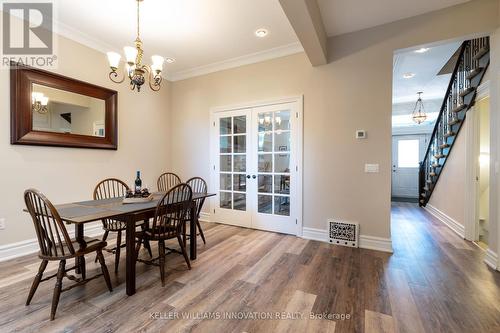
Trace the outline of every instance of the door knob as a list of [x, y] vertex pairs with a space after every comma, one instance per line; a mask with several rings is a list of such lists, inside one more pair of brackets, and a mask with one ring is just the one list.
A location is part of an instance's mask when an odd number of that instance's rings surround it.
[[252, 178], [255, 179], [256, 177], [256, 175], [252, 175]]
[[249, 179], [252, 177], [249, 175], [247, 175], [246, 178]]

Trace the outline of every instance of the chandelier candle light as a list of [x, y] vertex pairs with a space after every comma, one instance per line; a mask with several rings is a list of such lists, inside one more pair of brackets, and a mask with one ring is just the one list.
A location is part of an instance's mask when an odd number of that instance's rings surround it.
[[[135, 47], [128, 46], [124, 47], [124, 51], [126, 60], [125, 70], [130, 81], [130, 88], [133, 90], [137, 89], [139, 93], [142, 86], [146, 81], [146, 74], [150, 88], [154, 91], [160, 90], [161, 86], [162, 78], [161, 74], [164, 61], [164, 57], [157, 55], [151, 56], [152, 62], [151, 66], [141, 64], [144, 52], [142, 48], [143, 43], [140, 37], [140, 14], [139, 10], [140, 4], [143, 0], [137, 0], [137, 36], [135, 42]], [[125, 79], [125, 74], [122, 79], [118, 79], [118, 75], [117, 71], [119, 66], [121, 55], [115, 52], [108, 52], [107, 55], [110, 68], [109, 78], [116, 83], [122, 83]]]
[[418, 98], [413, 111], [412, 116], [413, 121], [419, 124], [423, 123], [427, 118], [424, 107], [421, 97], [422, 92], [418, 92]]
[[32, 110], [33, 112], [37, 112], [41, 114], [44, 114], [48, 112], [48, 104], [49, 98], [43, 95], [43, 93], [37, 92], [32, 92]]

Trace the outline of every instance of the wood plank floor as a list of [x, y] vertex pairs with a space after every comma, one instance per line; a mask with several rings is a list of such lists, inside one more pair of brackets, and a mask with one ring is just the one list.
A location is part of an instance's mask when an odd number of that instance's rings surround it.
[[[30, 306], [23, 306], [39, 262], [34, 255], [0, 263], [0, 332], [22, 331], [31, 332], [277, 332], [500, 332], [500, 273], [488, 269], [482, 262], [483, 252], [473, 244], [462, 240], [441, 223], [412, 203], [393, 204], [392, 223], [393, 255], [376, 251], [346, 248], [284, 235], [217, 224], [204, 224], [208, 245], [199, 244], [199, 259], [192, 263], [193, 269], [189, 271], [180, 255], [167, 255], [167, 285], [162, 289], [158, 268], [138, 263], [137, 294], [131, 297], [125, 295], [123, 256], [119, 274], [112, 273], [114, 292], [108, 293], [103, 280], [98, 279], [62, 294], [55, 322], [48, 321], [54, 280], [41, 284]], [[97, 266], [88, 258], [89, 275], [97, 271]], [[105, 259], [112, 272], [113, 256], [108, 254]], [[50, 264], [47, 271], [54, 272], [57, 265]]]

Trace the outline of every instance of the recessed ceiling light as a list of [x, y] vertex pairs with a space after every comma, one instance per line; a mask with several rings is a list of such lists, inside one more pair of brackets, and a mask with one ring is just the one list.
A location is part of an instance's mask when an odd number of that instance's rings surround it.
[[175, 59], [173, 58], [168, 57], [164, 59], [166, 60], [165, 61], [168, 63], [174, 63], [175, 61]]
[[424, 53], [428, 51], [430, 49], [428, 48], [423, 47], [415, 51], [417, 53]]
[[255, 31], [255, 35], [260, 38], [266, 37], [268, 34], [268, 30], [263, 28], [261, 28]]
[[415, 75], [415, 73], [407, 72], [409, 73], [404, 73], [403, 76], [403, 78], [408, 79], [413, 78]]

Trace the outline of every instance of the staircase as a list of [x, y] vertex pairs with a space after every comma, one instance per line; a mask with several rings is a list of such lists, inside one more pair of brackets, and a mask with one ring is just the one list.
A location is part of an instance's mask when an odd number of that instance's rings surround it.
[[467, 111], [473, 106], [476, 98], [476, 92], [486, 71], [490, 61], [489, 37], [483, 37], [463, 42], [460, 48], [458, 59], [455, 65], [430, 141], [423, 160], [420, 164], [419, 179], [419, 206], [425, 206], [428, 202], [438, 181], [440, 176], [444, 169], [447, 159], [450, 154], [457, 136], [465, 119]]

